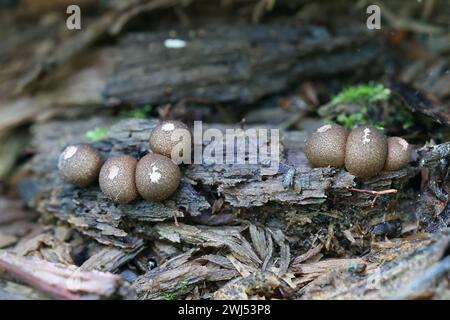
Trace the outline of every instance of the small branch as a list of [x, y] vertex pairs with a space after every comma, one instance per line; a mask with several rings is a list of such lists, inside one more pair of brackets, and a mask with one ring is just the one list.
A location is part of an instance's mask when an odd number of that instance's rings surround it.
[[173, 218], [174, 216], [174, 222], [177, 227], [179, 227], [179, 225], [178, 220], [176, 215], [174, 213]]
[[0, 269], [7, 275], [9, 275], [13, 278], [27, 284], [41, 292], [47, 294], [51, 297], [56, 299], [75, 300], [81, 300], [82, 298], [80, 295], [74, 294], [70, 292], [63, 288], [57, 286], [53, 284], [48, 283], [33, 275], [19, 268], [15, 265], [10, 263], [1, 257], [0, 258]]
[[374, 190], [362, 189], [352, 188], [348, 188], [348, 190], [356, 192], [373, 194], [374, 195], [379, 196], [387, 194], [397, 193], [399, 191], [396, 189], [390, 189], [378, 191]]
[[371, 208], [373, 208], [374, 207], [377, 200], [380, 196], [387, 194], [394, 194], [398, 192], [398, 190], [396, 189], [390, 189], [378, 191], [374, 190], [363, 189], [353, 188], [348, 188], [348, 190], [355, 192], [373, 194], [371, 195], [375, 195], [375, 196], [371, 203]]
[[0, 277], [13, 278], [49, 295], [50, 297], [58, 299], [78, 300], [87, 298], [91, 299], [114, 298], [134, 298], [135, 294], [129, 286], [120, 276], [107, 272], [103, 272], [94, 270], [90, 271], [84, 271], [75, 265], [69, 264], [69, 265], [47, 261], [37, 257], [26, 257], [4, 250], [0, 250]]

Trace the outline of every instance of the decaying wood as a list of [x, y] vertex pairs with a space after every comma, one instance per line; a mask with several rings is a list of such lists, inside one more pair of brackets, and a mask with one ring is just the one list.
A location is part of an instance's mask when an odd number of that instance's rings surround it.
[[[196, 191], [191, 183], [184, 177], [179, 191], [173, 200], [169, 200], [163, 203], [157, 203], [140, 200], [132, 204], [117, 206], [111, 202], [99, 192], [98, 186], [81, 190], [62, 183], [56, 168], [58, 155], [67, 143], [66, 141], [85, 141], [85, 132], [97, 126], [110, 126], [110, 120], [94, 119], [88, 122], [80, 121], [74, 132], [61, 121], [59, 128], [51, 128], [51, 125], [45, 129], [36, 133], [37, 147], [45, 149], [44, 153], [39, 153], [34, 160], [35, 174], [31, 179], [23, 181], [20, 191], [32, 185], [37, 194], [29, 195], [31, 204], [47, 213], [52, 212], [58, 218], [68, 222], [83, 233], [96, 237], [99, 242], [133, 250], [141, 244], [141, 240], [125, 231], [123, 227], [130, 223], [143, 226], [151, 222], [156, 222], [184, 216], [183, 211], [195, 216], [202, 211], [210, 208], [210, 204]], [[99, 142], [94, 145], [107, 157], [124, 153], [132, 155], [138, 158], [145, 154], [148, 148], [148, 134], [155, 125], [156, 121], [146, 121], [138, 120], [128, 122], [127, 127], [118, 126], [112, 127], [110, 133], [114, 136], [113, 140]], [[64, 141], [60, 139], [60, 135], [66, 135], [68, 140]], [[50, 145], [43, 141], [54, 141], [57, 145]], [[120, 145], [113, 142], [117, 139], [124, 142]], [[46, 198], [44, 206], [41, 196]]]
[[27, 234], [29, 232], [34, 229], [40, 229], [34, 224], [38, 217], [37, 213], [30, 210], [26, 210], [21, 202], [17, 200], [16, 201], [0, 197], [0, 249], [6, 248], [11, 246], [18, 242], [20, 238]]
[[127, 251], [112, 247], [106, 247], [100, 250], [100, 251], [93, 255], [81, 265], [80, 270], [97, 270], [107, 272], [116, 272], [122, 265], [136, 257], [137, 254], [143, 250], [143, 246], [141, 246], [136, 248], [132, 251]]
[[[75, 57], [77, 53], [83, 50], [112, 24], [111, 20], [117, 13], [108, 12], [79, 36], [69, 37], [52, 54], [44, 56], [21, 81], [20, 88], [38, 84], [43, 88], [35, 94], [29, 94], [26, 90], [22, 95], [2, 101], [0, 132], [22, 125], [60, 116], [69, 118], [99, 111], [91, 106], [99, 106], [107, 100], [112, 103], [125, 102], [133, 104], [174, 102], [191, 97], [200, 98], [209, 103], [229, 101], [252, 102], [268, 94], [289, 89], [298, 78], [326, 76], [358, 68], [374, 60], [380, 51], [375, 40], [363, 34], [351, 36], [331, 37], [326, 30], [320, 27], [297, 27], [273, 25], [229, 27], [209, 33], [199, 32], [192, 38], [187, 39], [188, 45], [181, 49], [166, 48], [163, 43], [168, 38], [167, 34], [158, 32], [126, 36], [122, 43], [115, 75], [111, 77], [112, 68], [108, 48]], [[174, 6], [177, 1], [163, 1], [148, 4], [150, 10]], [[15, 83], [11, 77], [5, 74], [4, 83]], [[30, 64], [27, 56], [22, 64]], [[81, 66], [79, 60], [90, 61]], [[37, 81], [45, 75], [45, 81]], [[8, 95], [13, 90], [6, 88]]]
[[374, 248], [373, 252], [366, 259], [376, 259], [383, 263], [377, 267], [356, 276], [347, 268], [327, 273], [318, 278], [303, 288], [299, 293], [303, 299], [405, 299], [424, 298], [449, 299], [450, 287], [447, 278], [450, 271], [448, 263], [448, 250], [450, 242], [449, 229], [445, 229], [431, 237], [427, 235], [415, 238], [398, 240], [390, 243], [390, 248]]
[[[195, 259], [194, 253], [200, 250], [190, 251], [175, 257], [160, 267], [147, 273], [134, 282], [134, 286], [141, 298], [175, 298], [185, 295], [187, 291], [192, 290], [192, 286], [202, 281], [211, 282], [213, 278], [218, 276], [216, 270], [220, 265], [222, 277], [215, 278], [216, 281], [226, 280], [230, 276], [231, 280], [214, 292], [212, 299], [231, 299], [235, 300], [246, 299], [275, 298], [328, 299], [332, 298], [343, 299], [367, 299], [430, 298], [447, 299], [450, 289], [446, 278], [449, 273], [447, 251], [450, 243], [447, 230], [443, 230], [434, 236], [427, 234], [417, 234], [405, 239], [396, 239], [392, 241], [375, 242], [370, 253], [362, 258], [312, 260], [318, 251], [314, 249], [306, 256], [299, 256], [293, 259], [287, 274], [281, 278], [272, 272], [255, 270], [251, 273], [243, 273], [240, 267], [248, 267], [243, 265], [237, 266], [228, 258], [218, 255], [208, 255]], [[213, 264], [209, 272], [203, 267], [206, 263]], [[198, 274], [191, 268], [193, 264], [201, 270]]]
[[16, 221], [25, 220], [33, 220], [37, 218], [37, 214], [35, 212], [25, 209], [23, 204], [18, 200], [14, 201], [14, 200], [7, 199], [3, 197], [0, 197], [0, 226], [9, 224]]
[[69, 266], [50, 262], [34, 257], [25, 258], [7, 251], [2, 250], [0, 253], [0, 275], [2, 278], [6, 277], [15, 279], [25, 283], [50, 296], [57, 299], [105, 298], [126, 297], [130, 298], [134, 295], [130, 287], [123, 281], [121, 277], [108, 273], [103, 273], [96, 271], [81, 271], [75, 266]]
[[164, 269], [164, 265], [142, 276], [135, 281], [133, 286], [141, 299], [161, 299], [169, 297], [173, 298], [177, 298], [184, 295], [191, 290], [195, 286], [204, 284], [206, 282], [216, 282], [229, 280], [234, 278], [239, 274], [234, 270], [221, 267], [217, 265], [204, 265], [195, 261], [190, 261], [178, 266], [171, 266], [171, 268]]
[[252, 274], [242, 278], [238, 278], [228, 283], [214, 293], [213, 298], [217, 300], [247, 300], [253, 296], [257, 295], [263, 297], [271, 298], [276, 290], [281, 286], [281, 280], [271, 273], [257, 272], [259, 273]]
[[405, 101], [407, 106], [413, 110], [413, 111], [418, 112], [430, 117], [435, 121], [450, 128], [450, 110], [449, 106], [443, 104], [435, 99], [426, 96], [426, 94], [417, 90], [406, 84], [398, 82], [394, 82], [391, 86], [391, 90], [400, 96]]
[[425, 148], [419, 152], [420, 164], [424, 169], [421, 173], [422, 180], [421, 182], [423, 191], [418, 202], [416, 210], [416, 216], [419, 221], [424, 227], [426, 231], [433, 233], [448, 226], [450, 221], [450, 201], [449, 197], [450, 191], [450, 142], [445, 143]]
[[[149, 299], [199, 298], [208, 299], [332, 298], [381, 299], [449, 298], [449, 231], [445, 229], [450, 223], [450, 142], [420, 149], [416, 160], [403, 170], [382, 173], [372, 179], [361, 180], [338, 168], [310, 168], [304, 153], [305, 131], [281, 132], [282, 144], [280, 170], [274, 176], [262, 176], [263, 165], [182, 165], [183, 178], [178, 193], [161, 204], [140, 200], [127, 205], [115, 205], [100, 192], [97, 185], [82, 190], [64, 183], [57, 173], [57, 158], [67, 144], [86, 141], [85, 133], [96, 127], [106, 127], [110, 132], [104, 140], [92, 143], [106, 158], [124, 153], [139, 158], [148, 152], [148, 137], [155, 124], [153, 120], [122, 120], [107, 117], [117, 111], [103, 104], [123, 103], [131, 105], [177, 103], [175, 107], [159, 107], [161, 118], [180, 116], [167, 110], [183, 109], [185, 103], [242, 105], [250, 104], [270, 95], [295, 88], [301, 80], [347, 73], [366, 72], [383, 53], [377, 38], [361, 33], [338, 35], [334, 29], [292, 23], [297, 19], [316, 22], [318, 5], [311, 1], [279, 1], [277, 8], [302, 11], [293, 19], [285, 19], [290, 25], [231, 25], [243, 15], [226, 21], [227, 27], [194, 29], [187, 7], [198, 1], [191, 0], [135, 0], [126, 2], [109, 1], [97, 18], [90, 17], [82, 32], [67, 32], [63, 17], [45, 18], [32, 31], [21, 27], [4, 30], [0, 53], [0, 143], [6, 151], [1, 156], [0, 179], [9, 172], [27, 141], [15, 134], [33, 122], [31, 152], [34, 158], [26, 165], [33, 170], [30, 176], [20, 181], [18, 191], [27, 204], [41, 214], [40, 219], [15, 205], [0, 203], [0, 250], [0, 271], [0, 298], [56, 298], [73, 299], [134, 298]], [[113, 76], [109, 57], [112, 48], [92, 48], [105, 35], [118, 36], [130, 21], [143, 13], [172, 7], [182, 23], [169, 26], [186, 32], [150, 32], [131, 34], [118, 41], [118, 62]], [[402, 96], [410, 108], [448, 126], [450, 117], [446, 106], [404, 85], [394, 84], [391, 89]], [[441, 56], [429, 66], [414, 69], [432, 82], [413, 75], [408, 82], [426, 82], [443, 102], [448, 96], [448, 61]], [[412, 13], [398, 18], [386, 7], [387, 21], [395, 28], [427, 33], [441, 31], [444, 24], [426, 25], [434, 4], [431, 0], [426, 6], [420, 22]], [[274, 6], [275, 1], [253, 0], [243, 1], [215, 1], [217, 5], [234, 6], [255, 21]], [[18, 17], [29, 18], [53, 8], [64, 9], [69, 1], [60, 0], [45, 7], [30, 1], [21, 2], [28, 10]], [[290, 128], [305, 115], [291, 108], [280, 128]], [[439, 51], [448, 50], [448, 35], [440, 35]], [[270, 117], [272, 111], [252, 121], [257, 124]], [[0, 13], [3, 26], [15, 21]], [[310, 101], [319, 106], [323, 91]], [[91, 117], [95, 113], [98, 118], [66, 121], [70, 118]], [[131, 288], [121, 277], [111, 273], [120, 273], [132, 284]], [[343, 24], [339, 17], [326, 25]], [[337, 7], [345, 7], [334, 0], [328, 2]], [[421, 6], [416, 4], [407, 11], [414, 12]], [[14, 87], [23, 94], [13, 97]], [[407, 238], [386, 240], [402, 234]], [[164, 30], [164, 23], [159, 23], [158, 30]], [[436, 235], [421, 234], [421, 229]], [[61, 120], [42, 124], [52, 118]]]
[[10, 281], [0, 280], [0, 299], [3, 300], [42, 300], [49, 299], [48, 296], [28, 286], [20, 284], [16, 282]]
[[157, 233], [158, 238], [169, 240], [170, 242], [182, 244], [187, 244], [199, 247], [225, 248], [247, 265], [256, 267], [262, 263], [260, 259], [254, 252], [249, 242], [240, 234], [241, 228], [237, 227], [228, 227], [214, 228], [198, 226], [192, 226], [181, 224], [178, 227], [172, 224], [166, 224], [160, 223], [155, 225], [152, 231]]
[[186, 42], [181, 48], [172, 48], [165, 41], [172, 38], [167, 32], [160, 32], [133, 34], [126, 37], [122, 42], [115, 74], [108, 83], [104, 92], [105, 99], [111, 103], [125, 102], [131, 104], [158, 104], [168, 102], [176, 102], [187, 97], [197, 97], [213, 103], [234, 101], [240, 103], [251, 103], [266, 95], [284, 90], [299, 78], [328, 76], [361, 67], [373, 61], [380, 51], [380, 46], [365, 34], [331, 37], [326, 29], [319, 27], [304, 27], [276, 25], [242, 25], [222, 27], [213, 31], [202, 31], [186, 33], [178, 32], [176, 38]]
[[[311, 248], [318, 247], [327, 252], [342, 254], [361, 253], [368, 249], [374, 236], [392, 235], [391, 231], [381, 232], [380, 228], [391, 221], [406, 226], [415, 222], [414, 197], [409, 185], [410, 180], [419, 171], [413, 166], [397, 171], [383, 173], [373, 178], [361, 181], [342, 169], [332, 168], [310, 168], [303, 151], [305, 132], [282, 132], [281, 164], [279, 173], [272, 176], [261, 176], [261, 168], [256, 165], [207, 165], [195, 164], [182, 166], [183, 178], [180, 188], [173, 197], [158, 204], [141, 200], [125, 205], [116, 205], [106, 198], [97, 186], [81, 189], [68, 185], [61, 180], [57, 171], [57, 160], [62, 149], [68, 144], [86, 141], [85, 132], [97, 126], [109, 127], [108, 137], [92, 144], [106, 157], [125, 153], [139, 158], [148, 152], [148, 138], [156, 120], [125, 119], [110, 126], [111, 120], [107, 118], [94, 118], [87, 121], [56, 121], [34, 126], [33, 130], [35, 155], [31, 162], [34, 175], [22, 181], [19, 190], [29, 190], [24, 196], [30, 206], [44, 214], [56, 217], [87, 236], [93, 238], [102, 244], [115, 247], [92, 255], [85, 264], [86, 269], [92, 269], [99, 260], [105, 265], [105, 270], [116, 270], [139, 252], [144, 241], [157, 241], [176, 248], [191, 249], [190, 253], [172, 257], [169, 263], [147, 272], [132, 283], [140, 297], [157, 299], [183, 296], [204, 282], [211, 283], [231, 280], [238, 282], [260, 270], [276, 277], [282, 285], [278, 289], [287, 296], [296, 295], [295, 290], [318, 280], [336, 265], [331, 262], [316, 262], [311, 259], [318, 253]], [[448, 143], [419, 150], [417, 165], [422, 170], [428, 170], [431, 175], [441, 176], [449, 166], [442, 166], [442, 160], [449, 156]], [[214, 202], [219, 198], [224, 200], [220, 205], [215, 204], [214, 215], [235, 213], [234, 226], [199, 225], [193, 218], [212, 214]], [[371, 263], [349, 260], [355, 270], [371, 270]], [[345, 269], [347, 265], [340, 260], [339, 267]], [[210, 252], [206, 255], [200, 255], [203, 249]], [[383, 192], [395, 188], [397, 193]], [[373, 208], [374, 197], [380, 197]], [[431, 220], [431, 213], [422, 213]], [[178, 225], [173, 222], [174, 216], [179, 220]], [[375, 192], [360, 192], [356, 190], [371, 190]], [[291, 280], [297, 272], [299, 279]], [[444, 180], [441, 187], [448, 185]]]
[[[211, 213], [211, 192], [219, 192], [226, 202], [216, 215], [220, 216], [222, 210], [240, 211], [240, 218], [263, 223], [273, 230], [281, 230], [295, 239], [319, 237], [325, 241], [330, 241], [327, 250], [337, 250], [350, 239], [353, 248], [366, 247], [372, 225], [382, 222], [389, 210], [395, 211], [394, 218], [406, 221], [411, 218], [409, 213], [396, 205], [396, 200], [408, 196], [405, 192], [408, 180], [415, 172], [410, 168], [385, 173], [366, 181], [358, 181], [345, 170], [333, 168], [310, 168], [303, 151], [304, 132], [283, 132], [283, 144], [279, 174], [262, 177], [259, 165], [186, 165], [182, 167], [184, 177], [177, 193], [171, 198], [161, 203], [148, 202], [140, 200], [128, 205], [117, 205], [108, 200], [99, 190], [98, 186], [82, 189], [76, 188], [62, 182], [57, 171], [57, 160], [60, 152], [67, 144], [85, 141], [84, 133], [96, 126], [109, 126], [109, 119], [99, 118], [88, 121], [70, 122], [58, 121], [36, 126], [34, 130], [34, 145], [37, 153], [32, 162], [33, 176], [21, 182], [20, 190], [33, 186], [34, 193], [25, 196], [31, 206], [46, 214], [51, 214], [102, 243], [132, 250], [140, 245], [142, 238], [153, 238], [159, 231], [157, 222], [177, 218], [189, 223], [189, 217]], [[148, 137], [156, 122], [147, 120], [129, 119], [111, 126], [108, 138], [93, 144], [106, 157], [125, 153], [139, 158], [148, 152]], [[394, 188], [401, 191], [397, 194], [385, 194], [374, 208], [370, 208], [374, 195], [350, 191], [355, 187], [371, 190], [384, 190]], [[291, 184], [285, 185], [285, 176], [288, 172], [293, 173]]]
[[296, 277], [294, 281], [295, 288], [299, 289], [303, 287], [309, 283], [325, 275], [335, 272], [339, 270], [343, 270], [347, 271], [352, 269], [356, 271], [355, 273], [363, 273], [368, 270], [374, 269], [377, 265], [373, 263], [368, 263], [362, 259], [358, 258], [350, 259], [340, 259], [326, 259], [321, 261], [308, 263], [294, 264], [294, 262], [291, 266], [291, 272], [295, 274]]

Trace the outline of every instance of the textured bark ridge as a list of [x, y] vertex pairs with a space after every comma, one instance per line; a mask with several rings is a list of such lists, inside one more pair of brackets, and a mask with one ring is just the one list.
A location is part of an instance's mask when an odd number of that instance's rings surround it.
[[200, 31], [188, 34], [178, 33], [176, 38], [185, 42], [179, 48], [175, 48], [165, 41], [172, 37], [166, 33], [140, 33], [127, 36], [122, 42], [118, 54], [118, 65], [114, 76], [108, 81], [104, 94], [106, 100], [112, 103], [122, 102], [133, 104], [176, 102], [187, 97], [201, 98], [213, 103], [232, 101], [240, 103], [251, 103], [266, 95], [284, 90], [299, 78], [328, 76], [355, 69], [369, 64], [379, 55], [381, 49], [375, 40], [366, 34], [350, 35], [332, 37], [325, 28], [314, 26], [297, 27], [278, 25], [243, 25], [241, 26], [225, 26], [213, 31]]
[[[99, 118], [86, 121], [71, 122], [59, 121], [34, 126], [34, 146], [36, 153], [31, 163], [34, 174], [19, 185], [19, 190], [34, 190], [22, 195], [31, 206], [46, 214], [51, 214], [104, 244], [108, 244], [127, 249], [135, 249], [141, 245], [143, 239], [163, 238], [158, 222], [178, 220], [190, 224], [201, 224], [212, 230], [224, 228], [216, 225], [231, 224], [259, 223], [275, 230], [282, 230], [299, 249], [303, 251], [301, 242], [316, 237], [330, 237], [328, 250], [343, 252], [344, 248], [361, 249], [366, 246], [374, 225], [388, 221], [399, 221], [406, 223], [414, 218], [401, 199], [411, 198], [407, 182], [414, 174], [414, 169], [410, 167], [397, 171], [380, 173], [377, 177], [361, 182], [343, 169], [333, 168], [311, 168], [303, 152], [305, 133], [297, 131], [282, 133], [281, 163], [279, 173], [271, 176], [261, 176], [261, 165], [205, 165], [195, 164], [182, 166], [183, 177], [181, 185], [175, 195], [162, 203], [148, 202], [141, 199], [126, 205], [115, 204], [106, 198], [95, 185], [85, 189], [80, 189], [67, 184], [60, 179], [57, 169], [57, 160], [60, 152], [68, 144], [85, 141], [85, 132], [97, 126], [111, 126], [107, 139], [91, 144], [106, 157], [121, 154], [127, 154], [140, 158], [148, 152], [148, 137], [156, 122], [151, 120], [125, 119], [113, 124], [109, 119]], [[354, 190], [350, 188], [373, 190], [397, 189], [398, 193], [379, 195], [374, 205], [374, 194]], [[193, 240], [188, 237], [178, 242]]]
[[[135, 298], [135, 294], [130, 285], [123, 280], [120, 276], [110, 273], [93, 270], [88, 271], [84, 270], [79, 270], [78, 266], [58, 263], [54, 263], [35, 257], [24, 257], [15, 253], [2, 250], [0, 250], [0, 269], [14, 278], [22, 279], [26, 284], [55, 299], [66, 299], [70, 300], [115, 298], [118, 299], [130, 299]], [[0, 297], [3, 292], [2, 284], [0, 281]], [[26, 298], [33, 298], [27, 291]], [[38, 296], [33, 299], [42, 299], [46, 297]]]

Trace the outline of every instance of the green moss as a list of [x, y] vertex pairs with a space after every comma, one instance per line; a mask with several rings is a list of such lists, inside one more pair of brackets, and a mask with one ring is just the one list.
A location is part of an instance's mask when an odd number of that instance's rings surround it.
[[187, 280], [183, 280], [182, 282], [181, 280], [180, 286], [180, 290], [187, 290], [188, 288], [189, 282]]
[[93, 129], [86, 132], [85, 135], [88, 140], [92, 142], [95, 142], [103, 139], [107, 137], [109, 132], [110, 131], [106, 128], [102, 127], [97, 127]]
[[345, 127], [351, 129], [359, 125], [368, 125], [376, 128], [383, 131], [385, 126], [384, 122], [377, 122], [373, 121], [368, 115], [367, 107], [359, 107], [359, 110], [350, 114], [342, 113], [337, 116], [335, 121]]
[[329, 121], [338, 123], [349, 129], [351, 129], [359, 125], [365, 125], [372, 126], [378, 129], [397, 134], [403, 130], [411, 129], [415, 123], [415, 119], [412, 113], [397, 96], [392, 95], [390, 90], [381, 84], [373, 83], [354, 85], [345, 88], [331, 99], [330, 102], [319, 108], [318, 113]]
[[336, 121], [338, 123], [349, 129], [350, 129], [357, 125], [358, 124], [367, 124], [367, 119], [365, 119], [365, 115], [366, 111], [365, 108], [361, 108], [361, 112], [357, 112], [350, 114], [348, 114], [342, 113], [337, 116]]
[[349, 129], [351, 129], [357, 126], [358, 125], [368, 125], [376, 128], [379, 130], [383, 131], [385, 127], [384, 123], [383, 122], [379, 122], [379, 123], [371, 121], [370, 119], [366, 117], [365, 113], [357, 112], [349, 115], [345, 114], [341, 114], [336, 118], [336, 122]]
[[164, 299], [167, 300], [175, 300], [175, 298], [173, 294], [171, 293], [165, 293], [164, 295]]
[[180, 295], [185, 291], [187, 291], [189, 288], [189, 282], [188, 280], [184, 280], [180, 282], [179, 286], [176, 290], [171, 293], [165, 293], [164, 295], [164, 299], [167, 300], [174, 300], [175, 298], [175, 294]]
[[130, 118], [134, 118], [145, 119], [149, 117], [151, 112], [152, 112], [153, 108], [151, 105], [147, 104], [142, 107], [138, 109], [131, 110], [123, 112], [122, 115], [124, 117]]
[[386, 88], [381, 84], [371, 83], [367, 84], [363, 84], [354, 86], [350, 86], [344, 89], [337, 95], [332, 98], [331, 103], [335, 105], [343, 103], [355, 103], [360, 104], [365, 106], [374, 104], [381, 101], [387, 101], [390, 96], [390, 90]]
[[[383, 84], [373, 83], [354, 85], [345, 88], [331, 99], [329, 106], [338, 108], [332, 119], [333, 120], [349, 129], [353, 128], [358, 125], [367, 125], [375, 127], [380, 130], [384, 130], [386, 123], [379, 117], [381, 108], [381, 106], [386, 104], [391, 97], [391, 93], [389, 89], [385, 88]], [[379, 120], [373, 120], [377, 118]]]
[[403, 129], [406, 129], [404, 130], [411, 128], [414, 124], [414, 117], [412, 113], [409, 110], [401, 109], [397, 112], [398, 119], [403, 123]]

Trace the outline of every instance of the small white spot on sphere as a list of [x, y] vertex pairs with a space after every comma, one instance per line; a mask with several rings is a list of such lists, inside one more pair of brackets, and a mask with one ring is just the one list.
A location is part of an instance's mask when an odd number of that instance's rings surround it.
[[156, 183], [160, 180], [161, 176], [159, 169], [156, 165], [152, 165], [151, 170], [148, 175], [149, 175], [150, 179], [150, 180], [152, 183]]
[[369, 128], [365, 128], [364, 131], [363, 144], [365, 144], [371, 141], [371, 139], [369, 139], [369, 137], [371, 133], [370, 129]]
[[110, 180], [114, 180], [117, 176], [119, 172], [120, 168], [116, 166], [112, 166], [109, 171], [108, 177]]
[[63, 154], [63, 159], [66, 160], [74, 156], [78, 149], [76, 146], [70, 146], [66, 148]]
[[401, 138], [400, 138], [397, 140], [398, 142], [401, 146], [403, 151], [406, 151], [408, 147], [408, 142], [405, 140]]
[[327, 131], [332, 128], [332, 126], [328, 124], [328, 125], [321, 126], [321, 127], [317, 129], [317, 132], [322, 133]]
[[172, 131], [176, 128], [175, 127], [173, 123], [166, 123], [162, 125], [161, 129], [164, 131]]

